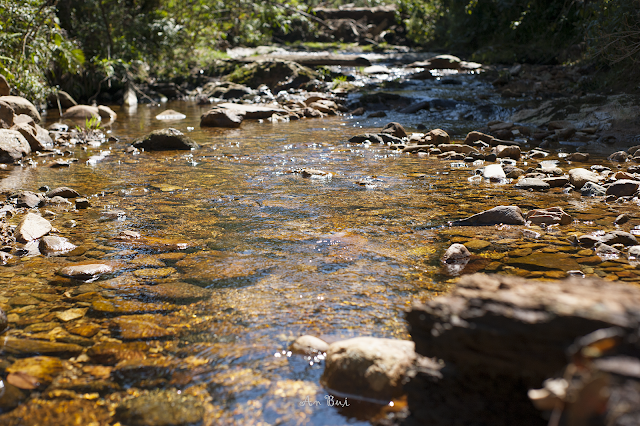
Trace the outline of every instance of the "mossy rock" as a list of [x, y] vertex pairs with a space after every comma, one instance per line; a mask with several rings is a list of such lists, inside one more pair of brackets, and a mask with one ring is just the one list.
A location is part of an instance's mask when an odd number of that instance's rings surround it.
[[318, 73], [307, 67], [302, 66], [295, 62], [282, 60], [271, 60], [251, 63], [237, 69], [224, 79], [234, 83], [242, 84], [255, 89], [264, 84], [268, 86], [274, 93], [292, 88], [297, 89], [301, 85], [319, 77]]

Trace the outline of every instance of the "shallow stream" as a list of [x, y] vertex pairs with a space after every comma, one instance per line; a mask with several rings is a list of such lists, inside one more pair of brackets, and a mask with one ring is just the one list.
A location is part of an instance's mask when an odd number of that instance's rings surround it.
[[[68, 168], [49, 168], [50, 158], [36, 158], [37, 165], [0, 170], [0, 188], [37, 191], [41, 187], [70, 186], [89, 199], [93, 207], [86, 210], [54, 210], [50, 220], [61, 234], [83, 249], [69, 256], [24, 258], [20, 263], [0, 268], [0, 304], [10, 316], [11, 328], [7, 335], [22, 341], [42, 340], [90, 347], [96, 343], [116, 343], [116, 359], [91, 355], [48, 353], [63, 360], [64, 372], [36, 389], [14, 412], [22, 412], [27, 425], [58, 418], [57, 424], [68, 424], [79, 415], [86, 424], [106, 424], [123, 399], [146, 394], [163, 402], [161, 390], [192, 396], [203, 405], [205, 424], [282, 424], [319, 425], [365, 424], [382, 407], [354, 402], [347, 410], [327, 406], [320, 380], [324, 361], [289, 353], [288, 347], [299, 335], [310, 334], [332, 341], [358, 336], [410, 338], [402, 313], [411, 305], [447, 291], [451, 278], [441, 270], [439, 258], [452, 242], [465, 242], [477, 256], [465, 272], [477, 270], [543, 278], [566, 277], [565, 265], [547, 265], [550, 255], [591, 275], [638, 282], [635, 266], [620, 258], [594, 264], [593, 253], [571, 244], [569, 235], [613, 229], [616, 215], [637, 209], [637, 204], [609, 205], [557, 188], [543, 194], [517, 190], [510, 183], [469, 182], [477, 165], [400, 153], [382, 145], [349, 144], [352, 135], [376, 131], [397, 116], [374, 120], [343, 116], [279, 123], [245, 122], [240, 129], [199, 129], [199, 117], [208, 107], [175, 101], [163, 107], [140, 105], [135, 112], [117, 109], [118, 119], [110, 130], [120, 141], [77, 149], [73, 154], [79, 160]], [[524, 210], [560, 206], [576, 220], [570, 226], [544, 228], [511, 226], [475, 228], [449, 227], [447, 223], [498, 205], [516, 205]], [[184, 131], [202, 146], [193, 152], [145, 152], [135, 155], [124, 152], [131, 140], [153, 130], [170, 126]], [[108, 262], [116, 272], [89, 283], [73, 282], [55, 275], [61, 267], [81, 262]], [[211, 290], [210, 296], [197, 302], [156, 295], [150, 287], [180, 281]], [[158, 339], [125, 339], [119, 319], [133, 317], [132, 330], [148, 321], [172, 332]], [[137, 246], [114, 239], [124, 229], [164, 239], [162, 244]], [[166, 107], [187, 114], [186, 120], [167, 123], [154, 119]], [[1, 354], [4, 365], [35, 354], [28, 347]], [[294, 172], [303, 167], [331, 172], [331, 178], [306, 178]], [[87, 308], [81, 318], [65, 321], [55, 314], [74, 308]], [[539, 263], [523, 265], [511, 260], [539, 254]], [[319, 406], [300, 405], [307, 399], [322, 401]], [[447, 128], [446, 123], [425, 122], [429, 126]], [[56, 121], [55, 113], [48, 114], [47, 123]], [[192, 400], [179, 402], [187, 408]]]

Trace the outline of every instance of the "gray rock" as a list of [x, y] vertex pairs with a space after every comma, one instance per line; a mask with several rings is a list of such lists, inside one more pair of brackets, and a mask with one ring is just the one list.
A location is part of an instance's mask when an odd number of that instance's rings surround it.
[[604, 259], [616, 259], [620, 257], [622, 253], [617, 249], [605, 243], [600, 242], [595, 244], [595, 251], [596, 255]]
[[626, 151], [619, 151], [612, 154], [608, 157], [608, 160], [614, 162], [625, 162], [628, 160], [629, 156]]
[[583, 168], [576, 168], [569, 171], [569, 180], [572, 185], [578, 190], [582, 188], [587, 182], [599, 183], [602, 177], [598, 174]]
[[67, 187], [59, 187], [52, 190], [47, 193], [47, 197], [52, 198], [57, 196], [62, 197], [67, 199], [72, 198], [76, 198], [80, 196], [78, 192], [71, 188]]
[[621, 179], [614, 182], [606, 189], [606, 195], [614, 195], [617, 197], [630, 196], [636, 193], [636, 192], [640, 186], [640, 182], [632, 180], [625, 179]]
[[134, 141], [132, 145], [136, 148], [152, 151], [173, 150], [187, 150], [196, 149], [199, 147], [197, 143], [180, 131], [172, 128], [168, 128], [166, 129], [156, 130], [141, 138]]
[[523, 178], [516, 183], [515, 187], [519, 189], [532, 189], [538, 191], [542, 191], [550, 189], [550, 185], [541, 179], [535, 178]]
[[637, 260], [640, 259], [640, 245], [637, 245], [630, 247], [628, 251], [628, 255], [629, 259]]
[[19, 207], [34, 208], [38, 206], [43, 202], [43, 198], [37, 194], [30, 191], [24, 191], [19, 193], [16, 199], [16, 206]]
[[296, 354], [312, 356], [323, 353], [326, 353], [329, 347], [329, 344], [322, 340], [316, 337], [309, 335], [304, 335], [299, 337], [290, 345], [289, 350]]
[[27, 213], [27, 214], [18, 225], [15, 231], [16, 240], [22, 242], [27, 242], [38, 239], [47, 234], [51, 231], [52, 227], [51, 223], [39, 215], [32, 213]]
[[0, 163], [14, 163], [20, 160], [25, 156], [31, 153], [31, 149], [27, 140], [18, 131], [12, 130], [0, 129]]
[[244, 119], [244, 115], [235, 111], [227, 109], [212, 109], [202, 114], [200, 125], [202, 127], [212, 127], [235, 128], [240, 127]]
[[44, 151], [53, 147], [53, 141], [49, 134], [49, 132], [45, 129], [36, 124], [32, 126], [26, 123], [16, 123], [11, 129], [20, 132], [30, 145], [31, 151]]
[[66, 238], [58, 236], [45, 236], [41, 238], [39, 248], [42, 253], [50, 256], [63, 254], [74, 250], [77, 246], [68, 241]]
[[580, 190], [583, 196], [606, 196], [606, 188], [596, 183], [592, 182], [586, 182]]
[[631, 246], [639, 244], [636, 238], [632, 233], [621, 231], [613, 231], [606, 234], [598, 239], [602, 242], [609, 245], [618, 244], [622, 244], [626, 246]]
[[447, 249], [442, 258], [441, 261], [445, 263], [454, 263], [459, 262], [470, 259], [471, 254], [467, 248], [463, 244], [454, 243]]
[[414, 343], [409, 341], [368, 337], [359, 337], [330, 344], [326, 354], [326, 365], [321, 380], [324, 386], [335, 391], [388, 401], [392, 398], [403, 394], [402, 383], [408, 370], [415, 358]]
[[566, 213], [562, 208], [558, 207], [553, 207], [546, 209], [535, 209], [528, 212], [526, 216], [527, 220], [534, 224], [544, 224], [548, 225], [555, 224], [566, 225], [570, 224], [572, 220], [571, 216]]
[[22, 114], [26, 114], [33, 118], [36, 123], [38, 123], [42, 120], [37, 108], [31, 103], [31, 102], [24, 98], [16, 96], [0, 96], [0, 101], [2, 101], [9, 105], [14, 111], [16, 115]]
[[201, 424], [205, 413], [205, 409], [201, 402], [194, 396], [180, 393], [176, 390], [155, 390], [123, 400], [115, 409], [115, 418], [120, 422], [129, 426], [183, 426]]
[[109, 124], [114, 122], [117, 118], [117, 114], [112, 109], [108, 107], [103, 105], [99, 105], [97, 108], [98, 108], [98, 114], [100, 115], [101, 119], [105, 124]]
[[59, 271], [59, 274], [66, 277], [73, 278], [81, 280], [89, 280], [94, 279], [98, 277], [103, 274], [112, 272], [112, 267], [106, 264], [99, 264], [85, 264], [68, 266], [63, 268]]
[[525, 222], [521, 209], [517, 206], [498, 206], [461, 220], [453, 222], [452, 225], [457, 226], [474, 226], [487, 225], [504, 224], [523, 225]]

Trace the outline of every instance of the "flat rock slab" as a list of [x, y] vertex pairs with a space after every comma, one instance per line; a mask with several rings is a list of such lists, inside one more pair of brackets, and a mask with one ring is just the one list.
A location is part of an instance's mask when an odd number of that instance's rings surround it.
[[27, 242], [35, 240], [42, 237], [47, 234], [52, 230], [52, 226], [50, 222], [42, 217], [34, 213], [27, 213], [27, 214], [18, 225], [15, 231], [16, 239], [22, 242]]
[[195, 396], [182, 394], [175, 390], [155, 390], [122, 401], [115, 410], [115, 418], [122, 423], [132, 426], [167, 426], [200, 424], [205, 414], [205, 409], [201, 402]]
[[569, 271], [570, 270], [579, 270], [580, 266], [575, 259], [567, 255], [563, 255], [556, 253], [535, 253], [530, 255], [516, 258], [511, 258], [506, 262], [510, 265], [516, 265], [526, 267], [532, 267], [544, 269]]
[[287, 114], [287, 111], [277, 106], [268, 106], [252, 105], [229, 103], [228, 102], [216, 105], [217, 108], [227, 109], [242, 115], [247, 119], [263, 119], [271, 117], [274, 114]]
[[98, 300], [93, 302], [92, 303], [92, 309], [98, 312], [110, 314], [135, 314], [149, 312], [158, 312], [175, 310], [175, 306], [170, 304], [147, 303], [130, 300]]
[[85, 349], [81, 346], [67, 343], [54, 342], [39, 340], [24, 339], [8, 336], [6, 338], [0, 339], [0, 350], [10, 354], [17, 355], [48, 354], [46, 355], [69, 355], [74, 356], [79, 354]]
[[498, 206], [493, 208], [461, 220], [452, 222], [452, 225], [457, 226], [474, 226], [487, 225], [504, 224], [523, 225], [525, 222], [521, 209], [517, 206]]
[[71, 278], [82, 280], [89, 280], [98, 278], [100, 275], [112, 272], [113, 268], [109, 265], [96, 263], [98, 264], [90, 264], [74, 265], [62, 268], [59, 272], [60, 275]]

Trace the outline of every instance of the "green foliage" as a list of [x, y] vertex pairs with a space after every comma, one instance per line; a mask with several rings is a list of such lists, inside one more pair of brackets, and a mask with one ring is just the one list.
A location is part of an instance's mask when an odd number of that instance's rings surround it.
[[347, 81], [347, 77], [346, 75], [344, 76], [338, 76], [333, 79], [332, 84], [332, 90], [334, 90], [338, 87], [339, 87], [341, 83], [345, 83]]
[[60, 25], [55, 13], [54, 2], [46, 0], [0, 0], [0, 66], [0, 73], [4, 75], [17, 94], [30, 99], [35, 102], [43, 102], [50, 91], [46, 74], [53, 69], [63, 72], [78, 73], [81, 69], [85, 59], [77, 44], [69, 40]]

